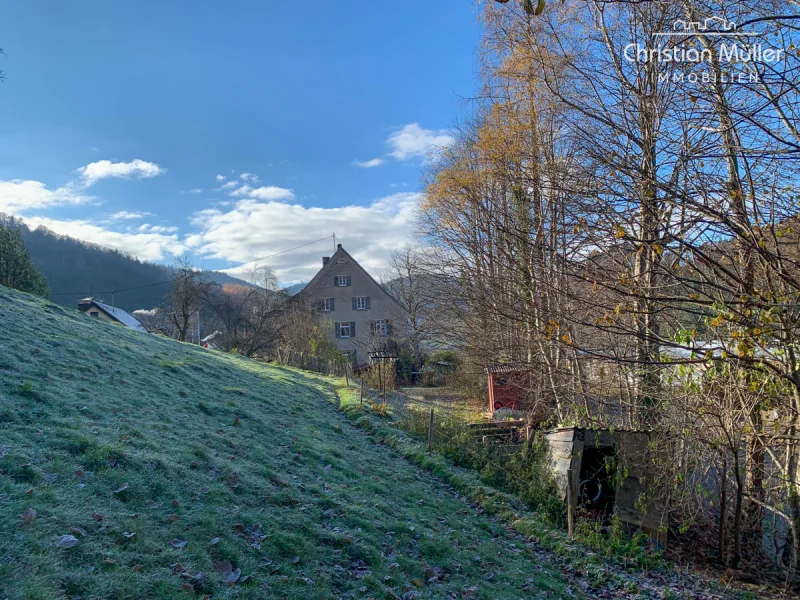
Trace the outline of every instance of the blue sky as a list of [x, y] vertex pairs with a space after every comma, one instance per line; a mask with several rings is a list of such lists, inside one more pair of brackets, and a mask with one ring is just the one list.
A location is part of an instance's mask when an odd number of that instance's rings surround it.
[[[6, 77], [0, 88], [0, 211], [21, 216], [29, 223], [120, 249], [147, 260], [169, 262], [186, 253], [201, 267], [218, 268], [280, 251], [336, 232], [342, 244], [377, 275], [385, 266], [388, 254], [410, 236], [422, 167], [430, 150], [450, 142], [450, 129], [465, 109], [463, 98], [474, 95], [479, 29], [472, 0], [377, 2], [365, 0], [181, 2], [172, 1], [124, 3], [94, 0], [63, 2], [28, 0], [4, 3], [0, 43], [6, 54], [0, 61]], [[311, 278], [328, 246], [322, 244], [268, 261], [284, 283]]]

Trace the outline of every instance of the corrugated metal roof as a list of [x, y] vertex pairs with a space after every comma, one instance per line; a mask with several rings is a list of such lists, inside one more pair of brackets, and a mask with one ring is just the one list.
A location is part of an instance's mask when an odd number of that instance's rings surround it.
[[147, 332], [146, 328], [135, 318], [124, 310], [96, 301], [92, 301], [92, 304], [96, 306], [124, 325], [130, 328], [138, 331]]
[[576, 431], [607, 432], [611, 433], [613, 429], [614, 434], [620, 432], [631, 433], [642, 433], [649, 434], [657, 432], [653, 429], [637, 429], [625, 426], [621, 427], [610, 427], [602, 428], [586, 427], [573, 426], [569, 427], [559, 427], [542, 432], [545, 434], [572, 430]]
[[488, 374], [504, 374], [511, 373], [526, 372], [528, 368], [524, 365], [504, 364], [497, 364], [493, 365], [487, 365], [484, 370]]

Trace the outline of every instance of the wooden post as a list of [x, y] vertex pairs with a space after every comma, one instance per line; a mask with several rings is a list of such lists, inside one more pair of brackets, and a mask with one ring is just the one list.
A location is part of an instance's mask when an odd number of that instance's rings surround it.
[[430, 413], [430, 417], [428, 433], [428, 453], [431, 453], [433, 449], [434, 413], [434, 410], [435, 409], [431, 408]]
[[568, 524], [568, 534], [571, 539], [573, 537], [574, 527], [574, 502], [573, 493], [572, 474], [572, 470], [570, 467], [567, 472], [567, 492]]
[[348, 375], [347, 368], [345, 368], [345, 371], [346, 387], [350, 388], [349, 387], [349, 379]]
[[378, 361], [379, 373], [379, 385], [378, 390], [379, 394], [381, 393], [382, 389], [382, 361]]
[[364, 380], [364, 375], [362, 371], [360, 382], [360, 405], [363, 405], [363, 400]]

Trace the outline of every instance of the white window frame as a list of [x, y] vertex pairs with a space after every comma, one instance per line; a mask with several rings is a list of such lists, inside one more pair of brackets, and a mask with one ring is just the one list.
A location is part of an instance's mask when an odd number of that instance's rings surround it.
[[376, 335], [383, 336], [388, 336], [388, 321], [384, 319], [385, 320], [379, 320], [374, 322], [374, 330]]
[[[351, 339], [351, 329], [350, 322], [343, 322], [339, 324], [339, 339]], [[346, 327], [347, 334], [344, 333]]]
[[356, 297], [356, 310], [367, 310], [367, 298], [365, 297]]
[[331, 302], [332, 298], [323, 298], [322, 301], [322, 311], [325, 312], [331, 312]]
[[336, 276], [338, 277], [338, 286], [336, 287], [347, 287], [347, 277], [349, 277], [345, 275]]

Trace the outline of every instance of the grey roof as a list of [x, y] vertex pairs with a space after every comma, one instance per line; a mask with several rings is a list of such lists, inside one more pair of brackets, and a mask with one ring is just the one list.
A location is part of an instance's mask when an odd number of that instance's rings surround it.
[[93, 300], [91, 303], [105, 312], [110, 316], [124, 325], [130, 328], [138, 331], [147, 332], [146, 328], [135, 318], [127, 312], [121, 309]]

